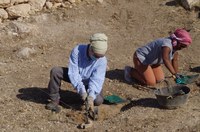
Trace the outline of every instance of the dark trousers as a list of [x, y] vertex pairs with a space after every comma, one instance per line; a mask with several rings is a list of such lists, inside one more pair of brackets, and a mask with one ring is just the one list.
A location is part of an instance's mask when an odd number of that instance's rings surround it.
[[[63, 80], [63, 81], [71, 83], [69, 78], [68, 75], [68, 68], [62, 67], [54, 67], [51, 69], [50, 76], [50, 80], [48, 85], [49, 95], [51, 100], [54, 101], [58, 101], [60, 99], [60, 95], [59, 93], [61, 85], [61, 81]], [[103, 92], [101, 91], [102, 92], [98, 95], [97, 96], [95, 100], [94, 99], [94, 104], [97, 106], [103, 103]], [[87, 87], [86, 85], [86, 89], [87, 91]]]

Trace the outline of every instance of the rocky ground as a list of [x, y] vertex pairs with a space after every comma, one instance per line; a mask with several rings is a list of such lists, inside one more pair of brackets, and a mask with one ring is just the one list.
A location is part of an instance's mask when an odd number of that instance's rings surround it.
[[[200, 73], [199, 47], [200, 37], [200, 21], [198, 12], [192, 11], [187, 11], [173, 1], [159, 0], [140, 0], [136, 1], [126, 0], [108, 0], [101, 3], [84, 1], [80, 3], [72, 8], [61, 8], [54, 10], [44, 10], [27, 18], [14, 20], [7, 20], [0, 24], [0, 80], [1, 84], [0, 91], [0, 127], [0, 131], [56, 131], [60, 132], [79, 131], [145, 131], [179, 131], [184, 132], [193, 131], [197, 132], [200, 131], [200, 87], [194, 83], [187, 86], [191, 89], [188, 101], [183, 107], [177, 109], [169, 110], [160, 108], [152, 90], [143, 88], [139, 88], [132, 84], [125, 82], [123, 78], [123, 70], [125, 65], [132, 65], [132, 54], [138, 47], [157, 38], [168, 36], [169, 32], [179, 27], [184, 27], [190, 30], [193, 40], [192, 46], [180, 52], [180, 72], [188, 74], [193, 74]], [[108, 105], [104, 104], [99, 107], [99, 120], [94, 122], [93, 127], [86, 130], [77, 129], [77, 125], [84, 122], [84, 111], [79, 108], [77, 95], [70, 84], [63, 82], [61, 91], [62, 99], [61, 113], [57, 114], [53, 113], [44, 108], [46, 101], [48, 97], [46, 88], [49, 80], [49, 72], [53, 66], [68, 66], [68, 57], [72, 48], [78, 43], [88, 43], [89, 36], [97, 32], [104, 32], [109, 37], [109, 47], [107, 56], [108, 60], [108, 67], [104, 89], [104, 95], [108, 95], [115, 94], [125, 99], [129, 99], [129, 102], [117, 105]], [[165, 68], [166, 76], [170, 75]], [[155, 87], [159, 88], [163, 85]]]

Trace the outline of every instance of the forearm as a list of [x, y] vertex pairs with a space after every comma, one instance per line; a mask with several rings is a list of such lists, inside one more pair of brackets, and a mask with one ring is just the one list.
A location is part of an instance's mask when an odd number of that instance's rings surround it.
[[170, 72], [172, 75], [173, 75], [177, 73], [175, 69], [174, 68], [173, 63], [172, 65], [171, 61], [167, 60], [165, 60], [164, 63], [166, 67]]
[[82, 81], [81, 75], [79, 74], [78, 59], [79, 58], [78, 53], [78, 46], [74, 48], [71, 53], [69, 59], [69, 66], [68, 64], [69, 69], [68, 72], [69, 78], [71, 82], [71, 83], [75, 89], [76, 89], [79, 94], [85, 93], [86, 92], [85, 87]]
[[70, 81], [72, 85], [77, 91], [79, 93], [85, 92], [84, 89], [85, 91], [85, 87], [79, 74], [78, 75], [78, 71], [74, 66], [73, 68], [70, 64], [69, 67], [68, 75], [70, 80]]
[[178, 61], [177, 60], [173, 60], [172, 63], [172, 65], [176, 73], [178, 73]]
[[178, 72], [178, 52], [175, 52], [174, 55], [174, 59], [173, 57], [172, 64], [174, 69], [177, 74]]
[[83, 82], [79, 82], [76, 88], [78, 94], [79, 92], [80, 96], [81, 94], [86, 93], [85, 84], [84, 86]]
[[[170, 59], [170, 55], [171, 49], [168, 47], [163, 47], [162, 52], [163, 61], [166, 67], [170, 72], [173, 76], [174, 74], [175, 76], [177, 68], [176, 70], [175, 68], [176, 68], [176, 63], [172, 62]], [[174, 65], [175, 67], [174, 69]]]
[[95, 99], [97, 95], [99, 95], [101, 93], [103, 86], [105, 78], [105, 73], [104, 72], [100, 70], [102, 72], [98, 74], [96, 74], [96, 75], [91, 77], [90, 80], [88, 87], [88, 94], [94, 98]]

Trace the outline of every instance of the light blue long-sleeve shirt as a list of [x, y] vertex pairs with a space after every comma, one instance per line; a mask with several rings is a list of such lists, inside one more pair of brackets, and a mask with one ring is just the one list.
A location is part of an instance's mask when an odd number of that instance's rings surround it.
[[71, 83], [75, 89], [76, 89], [79, 94], [86, 92], [85, 86], [87, 85], [88, 87], [87, 93], [95, 99], [97, 95], [101, 92], [105, 78], [107, 64], [107, 60], [105, 56], [100, 58], [96, 60], [93, 60], [89, 57], [88, 52], [89, 45], [83, 44], [79, 44], [81, 45], [78, 45], [73, 49], [69, 58], [69, 62], [68, 69], [69, 67], [68, 73]]

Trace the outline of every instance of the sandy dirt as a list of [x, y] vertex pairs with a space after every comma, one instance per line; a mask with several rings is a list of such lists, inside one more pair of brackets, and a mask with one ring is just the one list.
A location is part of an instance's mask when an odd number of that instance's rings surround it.
[[[200, 20], [198, 17], [198, 12], [192, 11], [190, 12], [185, 10], [174, 2], [155, 0], [107, 0], [101, 3], [83, 1], [71, 9], [61, 9], [50, 11], [43, 11], [24, 19], [19, 20], [16, 22], [28, 24], [31, 28], [31, 32], [18, 34], [15, 34], [16, 30], [11, 23], [17, 20], [7, 21], [0, 25], [0, 81], [1, 85], [0, 90], [0, 131], [4, 131], [9, 132], [13, 131], [20, 132], [34, 131], [57, 132], [95, 131], [99, 132], [108, 131], [126, 131], [130, 132], [139, 131], [148, 131], [152, 132], [157, 131], [168, 131], [185, 132], [192, 131], [196, 132], [200, 131], [200, 87], [194, 83], [187, 86], [191, 89], [187, 103], [181, 108], [171, 110], [161, 109], [152, 90], [137, 87], [124, 81], [123, 74], [123, 70], [126, 65], [132, 66], [132, 57], [133, 53], [137, 48], [154, 39], [168, 36], [169, 32], [179, 27], [184, 27], [190, 30], [193, 40], [192, 46], [180, 52], [180, 72], [188, 74], [193, 74], [200, 73], [199, 45], [200, 39]], [[108, 67], [104, 89], [104, 95], [108, 95], [115, 94], [125, 99], [129, 99], [129, 102], [117, 105], [108, 105], [104, 104], [99, 107], [99, 120], [94, 122], [94, 126], [86, 130], [77, 129], [77, 125], [84, 122], [84, 111], [79, 103], [78, 95], [75, 92], [70, 84], [63, 82], [61, 90], [62, 103], [61, 106], [61, 111], [58, 115], [44, 108], [48, 98], [47, 91], [47, 87], [49, 79], [49, 72], [53, 66], [68, 66], [68, 59], [71, 49], [78, 43], [88, 43], [89, 36], [97, 32], [104, 32], [109, 38], [109, 47], [107, 55], [108, 61]], [[36, 52], [27, 58], [19, 58], [18, 51], [23, 47], [34, 48]], [[165, 68], [166, 76], [171, 75]], [[164, 86], [155, 86], [159, 88]]]

